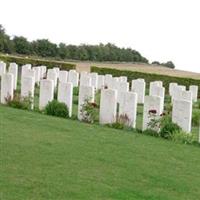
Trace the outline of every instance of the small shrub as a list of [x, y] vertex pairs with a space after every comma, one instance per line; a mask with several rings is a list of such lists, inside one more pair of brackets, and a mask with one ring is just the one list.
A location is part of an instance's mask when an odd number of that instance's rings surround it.
[[193, 110], [192, 117], [192, 125], [195, 126], [199, 126], [200, 120], [200, 110]]
[[191, 134], [186, 133], [183, 131], [178, 130], [180, 131], [175, 131], [173, 135], [171, 137], [172, 141], [179, 143], [190, 144], [196, 143], [195, 137]]
[[117, 129], [122, 129], [131, 130], [134, 128], [130, 127], [130, 121], [129, 117], [125, 114], [124, 115], [122, 114], [123, 115], [118, 115], [116, 119], [116, 122], [111, 124], [107, 124], [108, 127], [111, 127]]
[[49, 102], [45, 108], [45, 112], [48, 116], [49, 115], [60, 117], [66, 118], [69, 117], [69, 114], [67, 106], [63, 103], [58, 102], [57, 100], [52, 100], [54, 101]]
[[80, 113], [82, 117], [82, 121], [89, 123], [94, 123], [97, 118], [98, 114], [97, 108], [97, 104], [95, 102], [91, 102], [90, 99], [86, 99], [84, 103], [81, 108]]
[[23, 98], [17, 93], [15, 93], [13, 97], [13, 98], [12, 100], [10, 96], [6, 98], [7, 105], [14, 108], [22, 109], [27, 110], [31, 110], [33, 107], [33, 99], [29, 94], [29, 97], [25, 97]]
[[170, 116], [166, 115], [167, 116], [163, 116], [161, 119], [160, 128], [160, 136], [166, 139], [170, 139], [175, 132], [177, 132], [181, 131], [181, 129], [177, 124], [172, 122], [172, 120]]

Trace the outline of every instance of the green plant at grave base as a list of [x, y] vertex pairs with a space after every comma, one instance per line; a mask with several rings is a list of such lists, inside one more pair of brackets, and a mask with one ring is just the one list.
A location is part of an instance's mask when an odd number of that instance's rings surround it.
[[81, 108], [80, 113], [82, 117], [82, 121], [89, 123], [94, 123], [96, 121], [98, 114], [97, 108], [97, 104], [95, 102], [91, 102], [91, 100], [90, 99], [86, 99], [82, 105]]
[[45, 114], [59, 117], [68, 118], [69, 116], [69, 114], [67, 106], [63, 103], [58, 102], [57, 100], [54, 100], [50, 102], [46, 105], [45, 110]]
[[192, 115], [192, 125], [195, 126], [199, 126], [200, 124], [199, 125], [200, 121], [200, 110], [198, 109], [199, 110], [195, 109], [197, 110], [193, 110]]
[[191, 144], [197, 144], [199, 145], [195, 139], [195, 137], [193, 135], [180, 130], [179, 131], [175, 131], [173, 135], [171, 135], [171, 140], [178, 143]]
[[73, 90], [73, 94], [74, 96], [78, 96], [79, 94], [79, 87], [74, 87]]
[[21, 97], [19, 93], [15, 93], [12, 99], [11, 100], [11, 96], [9, 96], [6, 98], [6, 102], [8, 106], [15, 108], [27, 110], [31, 110], [33, 107], [33, 99], [30, 94], [28, 97]]
[[181, 131], [181, 129], [177, 124], [172, 122], [172, 118], [168, 115], [165, 115], [167, 116], [163, 116], [161, 119], [160, 126], [160, 136], [166, 139], [171, 139], [172, 136], [176, 133]]
[[[148, 129], [152, 130], [153, 131], [153, 134], [150, 131], [150, 135], [156, 135], [154, 133], [155, 132], [157, 132], [157, 135], [163, 138], [167, 139], [171, 139], [173, 135], [177, 132], [181, 131], [181, 129], [177, 124], [172, 122], [172, 119], [170, 115], [165, 113], [162, 113], [159, 117], [157, 114], [156, 110], [150, 110], [149, 113], [149, 118], [151, 119], [149, 123], [148, 124]], [[146, 132], [147, 133], [149, 130]]]
[[107, 124], [108, 127], [111, 127], [116, 129], [120, 129], [133, 130], [132, 126], [131, 128], [130, 125], [130, 120], [128, 116], [126, 115], [128, 114], [120, 114], [122, 115], [117, 115], [116, 120], [116, 122], [111, 124]]

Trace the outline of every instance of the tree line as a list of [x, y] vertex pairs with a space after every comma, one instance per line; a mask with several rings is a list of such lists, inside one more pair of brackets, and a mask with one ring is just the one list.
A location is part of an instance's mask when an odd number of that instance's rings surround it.
[[[58, 45], [49, 41], [48, 39], [40, 39], [30, 42], [25, 37], [21, 36], [15, 36], [12, 38], [7, 34], [4, 28], [0, 23], [0, 52], [5, 53], [12, 54], [33, 55], [44, 57], [49, 57], [63, 59], [83, 60], [88, 61], [86, 60], [93, 61], [108, 61], [131, 62], [135, 62], [148, 63], [150, 62], [137, 51], [130, 48], [120, 48], [113, 44], [109, 43], [108, 44], [90, 45], [83, 44], [79, 45], [68, 45], [61, 43]], [[169, 61], [166, 66], [171, 68], [175, 67], [173, 63]], [[160, 64], [164, 65], [167, 63], [162, 63]]]

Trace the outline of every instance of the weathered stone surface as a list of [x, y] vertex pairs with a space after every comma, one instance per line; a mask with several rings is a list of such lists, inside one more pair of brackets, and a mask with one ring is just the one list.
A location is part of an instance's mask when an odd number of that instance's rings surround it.
[[164, 109], [164, 104], [165, 92], [165, 88], [160, 86], [153, 86], [152, 88], [151, 95], [154, 96], [158, 96], [162, 98], [162, 103], [161, 108], [162, 106], [162, 113]]
[[103, 75], [98, 75], [98, 82], [97, 89], [103, 89], [105, 84], [105, 76]]
[[54, 86], [55, 89], [57, 86], [57, 82], [58, 78], [57, 73], [55, 69], [48, 69], [47, 74], [47, 79], [49, 80], [53, 80]]
[[39, 104], [39, 109], [42, 110], [43, 110], [48, 103], [54, 99], [54, 81], [52, 80], [41, 80], [40, 83], [40, 89]]
[[94, 72], [92, 73], [90, 73], [91, 81], [91, 85], [96, 89], [97, 89], [98, 81], [98, 74]]
[[41, 71], [41, 68], [38, 66], [39, 67], [35, 67], [31, 68], [35, 71], [35, 82], [38, 86], [40, 82]]
[[176, 83], [170, 83], [169, 86], [169, 92], [170, 96], [173, 96], [174, 92], [174, 87], [179, 85]]
[[24, 76], [23, 78], [22, 76], [21, 83], [21, 96], [22, 100], [25, 98], [29, 98], [29, 99], [31, 102], [31, 107], [33, 110], [34, 106], [34, 86], [35, 88], [34, 78], [32, 77], [28, 77]]
[[80, 80], [80, 86], [92, 86], [91, 82], [91, 78], [89, 74], [85, 72], [83, 73], [81, 73]]
[[66, 83], [67, 83], [68, 77], [68, 71], [66, 71], [62, 70], [64, 71], [59, 71], [59, 82]]
[[82, 107], [85, 102], [86, 104], [86, 101], [93, 102], [94, 102], [95, 92], [95, 88], [92, 86], [80, 86], [79, 89], [79, 93], [78, 108], [78, 119], [80, 120], [84, 119], [85, 116], [83, 110], [82, 112]]
[[68, 82], [71, 82], [73, 85], [73, 87], [78, 87], [79, 83], [79, 73], [74, 70], [70, 70], [68, 74]]
[[5, 73], [1, 75], [1, 102], [2, 104], [6, 104], [7, 102], [7, 100], [12, 100], [13, 98], [14, 89], [13, 87], [14, 83], [13, 85], [14, 78], [13, 74], [9, 73]]
[[31, 70], [31, 64], [25, 64], [27, 65], [23, 65], [21, 68], [21, 77], [29, 75], [25, 73], [28, 71], [26, 70]]
[[25, 76], [23, 78], [22, 76], [21, 85], [21, 97], [34, 97], [34, 78], [30, 76], [31, 77], [26, 76], [28, 77]]
[[145, 79], [135, 79], [137, 80], [132, 80], [132, 84], [131, 89], [133, 92], [137, 93], [137, 98], [138, 98], [137, 102], [141, 104], [145, 103], [144, 102], [145, 93], [146, 85], [146, 84], [144, 80]]
[[127, 93], [129, 90], [129, 83], [127, 82], [118, 82], [117, 93], [117, 102], [120, 103], [122, 102], [123, 97], [126, 91]]
[[109, 89], [102, 89], [101, 91], [100, 108], [100, 114], [99, 121], [100, 119], [100, 124], [111, 124], [116, 122], [117, 103], [117, 90]]
[[104, 83], [107, 88], [111, 88], [112, 86], [112, 75], [110, 74], [106, 74], [105, 76]]
[[40, 69], [41, 74], [40, 75], [40, 79], [46, 78], [47, 67], [45, 66], [40, 66], [41, 70]]
[[6, 63], [2, 62], [1, 60], [0, 63], [0, 78], [5, 72], [6, 74]]
[[155, 118], [157, 119], [162, 113], [162, 98], [158, 96], [145, 96], [143, 112], [143, 127], [142, 129], [143, 131], [149, 128], [150, 128], [149, 125], [150, 121]]
[[9, 73], [13, 74], [13, 79], [14, 77], [13, 84], [14, 84], [13, 87], [15, 91], [17, 88], [18, 73], [18, 65], [15, 63], [10, 63], [9, 67], [9, 71], [8, 69]]
[[119, 108], [119, 120], [121, 121], [127, 126], [135, 128], [136, 127], [136, 123], [137, 107], [137, 93], [131, 92], [124, 92], [123, 96], [122, 94], [122, 99]]
[[113, 77], [112, 80], [112, 82], [110, 86], [107, 88], [112, 89], [118, 90], [119, 82], [119, 78], [117, 77]]
[[172, 116], [172, 120], [173, 122], [178, 124], [184, 131], [189, 133], [191, 132], [191, 128], [192, 112], [192, 101], [178, 100], [174, 100], [173, 103]]
[[120, 76], [119, 78], [120, 82], [127, 82], [127, 77], [125, 76]]
[[198, 86], [196, 85], [192, 85], [189, 87], [189, 91], [191, 91], [192, 95], [192, 100], [195, 102], [197, 102], [198, 94]]
[[60, 82], [58, 88], [58, 101], [64, 103], [65, 103], [68, 108], [69, 113], [69, 117], [73, 116], [72, 115], [72, 107], [73, 103], [72, 105], [73, 99], [73, 84], [70, 82]]
[[163, 85], [162, 81], [153, 81], [155, 82], [150, 82], [150, 86], [149, 95], [152, 96], [152, 91], [154, 87], [154, 86], [158, 86], [162, 87]]

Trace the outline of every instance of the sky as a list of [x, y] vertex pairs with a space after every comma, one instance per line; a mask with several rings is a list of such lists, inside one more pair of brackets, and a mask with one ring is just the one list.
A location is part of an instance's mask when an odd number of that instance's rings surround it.
[[155, 61], [165, 62], [171, 60], [175, 63], [177, 69], [189, 71], [200, 72], [200, 0], [0, 0], [0, 22], [4, 27], [9, 35], [14, 36], [14, 35], [26, 37], [30, 41], [38, 39], [48, 39], [52, 42], [59, 44], [61, 42], [68, 44], [87, 44], [112, 43], [120, 47], [130, 47], [138, 51], [150, 61]]

